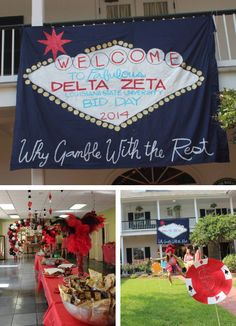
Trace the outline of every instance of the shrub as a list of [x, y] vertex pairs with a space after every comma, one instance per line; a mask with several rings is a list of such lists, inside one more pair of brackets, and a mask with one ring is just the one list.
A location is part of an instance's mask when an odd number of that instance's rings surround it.
[[227, 256], [223, 259], [223, 263], [228, 267], [231, 272], [236, 272], [236, 254], [231, 254]]
[[141, 260], [137, 261], [134, 261], [133, 264], [126, 264], [123, 266], [121, 268], [122, 273], [127, 273], [131, 275], [135, 273], [150, 273], [151, 271], [151, 264], [150, 260]]

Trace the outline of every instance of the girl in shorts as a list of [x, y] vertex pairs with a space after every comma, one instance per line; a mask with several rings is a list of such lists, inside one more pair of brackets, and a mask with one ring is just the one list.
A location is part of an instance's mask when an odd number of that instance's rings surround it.
[[176, 258], [174, 254], [175, 252], [175, 250], [173, 246], [172, 245], [168, 245], [165, 251], [166, 253], [166, 257], [165, 257], [167, 264], [166, 268], [168, 276], [169, 281], [172, 286], [172, 277], [171, 277], [175, 269], [181, 276], [185, 277], [185, 275], [182, 271], [181, 267], [179, 266]]

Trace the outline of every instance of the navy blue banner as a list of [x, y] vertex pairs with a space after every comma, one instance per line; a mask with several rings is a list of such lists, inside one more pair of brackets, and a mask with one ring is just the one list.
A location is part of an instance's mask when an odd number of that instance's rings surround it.
[[23, 32], [20, 65], [18, 77], [16, 116], [11, 164], [11, 169], [30, 168], [110, 168], [167, 166], [229, 161], [226, 135], [214, 118], [217, 109], [218, 93], [218, 79], [214, 41], [214, 25], [211, 17], [197, 17], [184, 19], [168, 20], [59, 28], [41, 27], [25, 28]]
[[167, 219], [157, 220], [157, 244], [188, 244], [189, 242], [189, 219], [187, 218], [178, 218], [174, 219]]

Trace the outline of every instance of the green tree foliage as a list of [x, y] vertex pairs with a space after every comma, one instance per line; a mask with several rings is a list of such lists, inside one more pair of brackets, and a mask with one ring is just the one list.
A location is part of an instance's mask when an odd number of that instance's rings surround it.
[[228, 267], [231, 272], [235, 272], [236, 270], [236, 254], [231, 254], [227, 256], [223, 259], [223, 263]]
[[220, 94], [220, 103], [218, 113], [218, 121], [220, 122], [223, 129], [231, 129], [236, 127], [236, 90], [232, 89], [224, 89]]
[[200, 219], [199, 220], [190, 238], [192, 243], [199, 245], [207, 245], [211, 242], [215, 243], [219, 243], [225, 241], [231, 241], [236, 239], [236, 215], [225, 215], [215, 216], [209, 215], [205, 217]]

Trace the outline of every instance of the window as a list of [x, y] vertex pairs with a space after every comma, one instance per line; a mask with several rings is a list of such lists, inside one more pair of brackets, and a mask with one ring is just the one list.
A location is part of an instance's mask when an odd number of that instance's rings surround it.
[[[230, 214], [231, 212], [231, 210], [226, 208], [217, 208], [215, 209], [200, 209], [200, 217], [203, 217], [207, 215], [212, 215], [214, 216], [219, 215], [223, 215]], [[234, 208], [234, 214], [236, 210]]]
[[145, 257], [145, 252], [144, 248], [133, 248], [133, 259], [136, 260], [143, 260]]
[[139, 260], [150, 259], [151, 253], [150, 247], [147, 247], [143, 248], [133, 248], [133, 259], [135, 260]]
[[132, 169], [127, 171], [123, 174], [113, 181], [113, 185], [142, 185], [146, 184], [153, 185], [184, 185], [197, 184], [193, 177], [186, 173], [180, 170], [174, 168], [166, 167], [155, 167], [153, 168], [146, 168]]
[[131, 5], [129, 4], [125, 4], [121, 5], [108, 5], [107, 8], [107, 18], [110, 19], [117, 19], [122, 18], [131, 17]]
[[153, 16], [164, 15], [168, 14], [168, 3], [166, 2], [162, 2], [163, 1], [159, 2], [150, 2], [144, 3], [144, 16]]
[[144, 212], [140, 213], [134, 213], [135, 219], [136, 220], [144, 219], [145, 217], [144, 216]]

